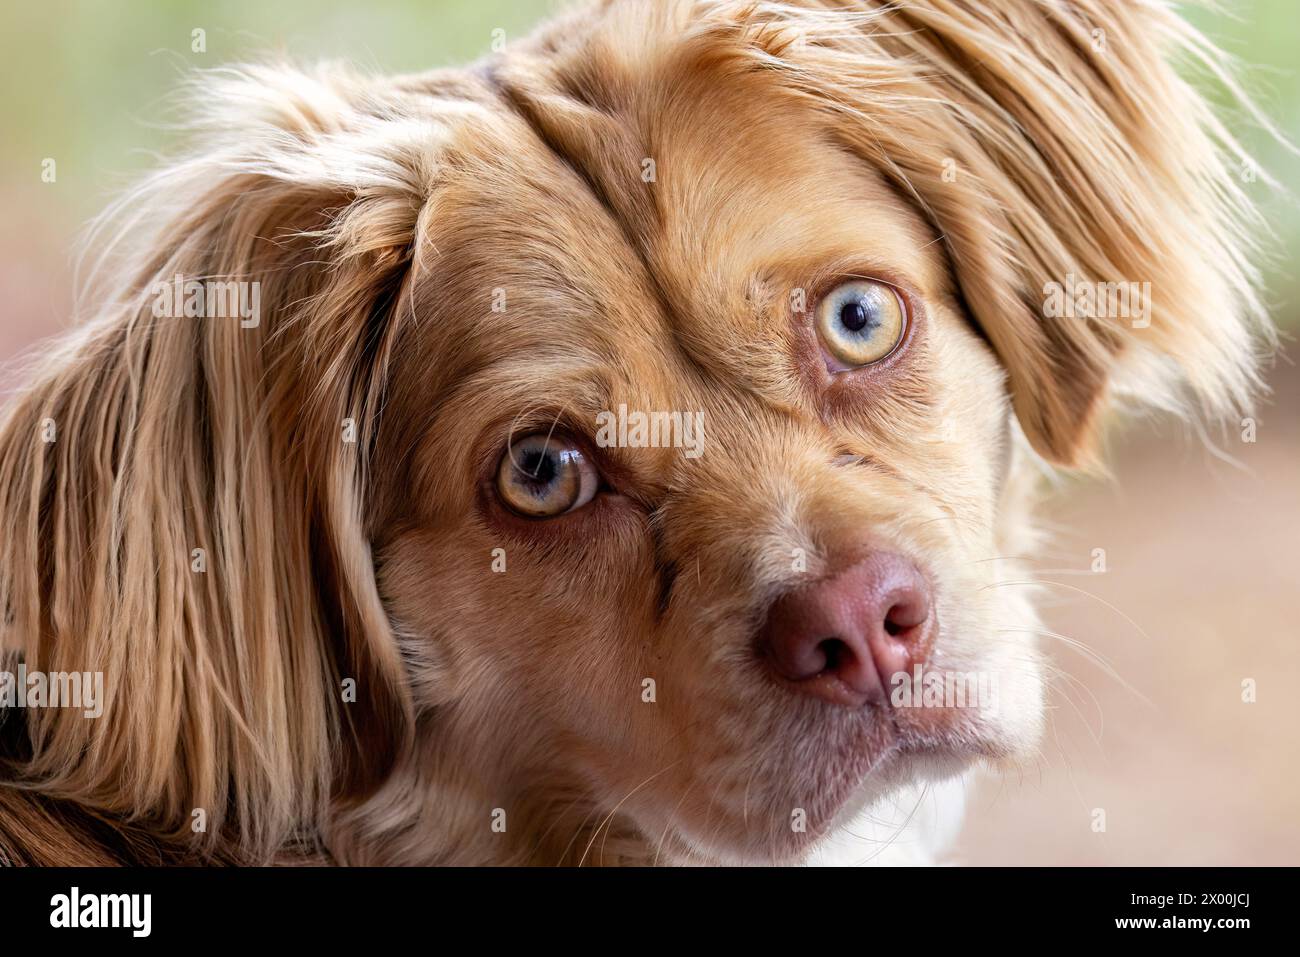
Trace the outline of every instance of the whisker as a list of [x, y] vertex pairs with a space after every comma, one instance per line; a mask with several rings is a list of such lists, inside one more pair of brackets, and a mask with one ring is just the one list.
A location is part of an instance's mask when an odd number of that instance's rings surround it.
[[1112, 610], [1127, 622], [1144, 638], [1149, 641], [1153, 640], [1150, 635], [1129, 616], [1111, 603], [1088, 591], [1073, 585], [1049, 580], [1030, 579], [1028, 580], [1015, 580], [993, 583], [982, 586], [979, 590], [986, 590], [990, 588], [1017, 585], [1037, 586], [1048, 585], [1072, 590], [1092, 599]]
[[1029, 633], [1060, 641], [1065, 646], [1090, 662], [1153, 710], [1158, 708], [1146, 695], [1130, 684], [1106, 658], [1083, 642], [1069, 636], [1041, 628], [1001, 628], [998, 632]]
[[679, 759], [653, 773], [635, 787], [611, 809], [602, 822], [594, 831], [578, 863], [577, 867], [582, 867], [600, 831], [608, 826], [624, 803], [642, 788], [656, 778], [670, 770], [684, 759]]
[[917, 812], [926, 798], [930, 793], [930, 785], [928, 781], [923, 787], [921, 792], [911, 810], [901, 824], [897, 826], [892, 835], [873, 853], [858, 862], [856, 866], [863, 866], [868, 864], [894, 844], [911, 823]]
[[671, 826], [672, 820], [685, 802], [687, 798], [695, 790], [693, 781], [683, 792], [682, 796], [674, 807], [673, 810], [667, 818], [652, 860], [652, 866], [658, 866], [659, 857]]

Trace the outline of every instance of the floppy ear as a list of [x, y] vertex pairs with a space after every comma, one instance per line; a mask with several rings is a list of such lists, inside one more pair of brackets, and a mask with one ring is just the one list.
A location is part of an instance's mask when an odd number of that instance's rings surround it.
[[943, 240], [962, 300], [1007, 369], [1015, 411], [1027, 436], [1041, 453], [1057, 463], [1080, 464], [1089, 458], [1096, 417], [1109, 390], [1144, 401], [1214, 416], [1244, 410], [1257, 386], [1255, 344], [1272, 336], [1260, 299], [1249, 235], [1259, 225], [1241, 185], [1254, 179], [1253, 167], [1198, 93], [1176, 73], [1171, 61], [1183, 59], [1237, 93], [1217, 51], [1162, 4], [1119, 0], [1003, 0], [911, 0], [877, 7], [861, 2], [767, 14], [760, 4], [751, 15], [764, 65], [830, 114], [837, 137], [888, 177], [925, 215]]
[[384, 100], [359, 77], [267, 67], [206, 74], [198, 80], [192, 104], [203, 112], [193, 153], [143, 183], [117, 204], [123, 215], [95, 236], [107, 245], [89, 301], [99, 315], [40, 370], [0, 423], [0, 626], [0, 649], [23, 655], [30, 669], [104, 672], [103, 717], [53, 709], [27, 712], [27, 757], [9, 770], [32, 787], [190, 840], [193, 811], [205, 811], [208, 845], [234, 840], [252, 856], [267, 855], [293, 832], [319, 825], [330, 800], [366, 792], [381, 778], [410, 731], [411, 711], [400, 661], [374, 582], [364, 520], [368, 460], [419, 225], [431, 186], [434, 124], [411, 102]]

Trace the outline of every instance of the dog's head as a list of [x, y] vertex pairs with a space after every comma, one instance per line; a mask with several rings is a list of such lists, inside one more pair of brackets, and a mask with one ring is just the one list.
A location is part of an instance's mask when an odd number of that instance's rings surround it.
[[[105, 475], [66, 475], [56, 490], [8, 425], [3, 508], [26, 516], [31, 552], [7, 545], [10, 603], [20, 625], [49, 625], [27, 656], [74, 655], [59, 628], [92, 626], [55, 570], [90, 543], [115, 561], [93, 640], [139, 693], [161, 680], [178, 730], [145, 756], [188, 753], [182, 789], [146, 780], [170, 820], [242, 773], [230, 817], [258, 810], [257, 786], [269, 788], [284, 821], [320, 810], [294, 806], [276, 775], [311, 779], [319, 806], [351, 801], [370, 833], [425, 859], [562, 857], [577, 834], [608, 826], [620, 850], [745, 861], [799, 859], [848, 814], [904, 782], [1026, 752], [1040, 730], [1043, 689], [1032, 616], [1013, 570], [1025, 547], [1025, 463], [1086, 464], [1100, 417], [1116, 395], [1233, 410], [1249, 396], [1257, 305], [1239, 231], [1245, 206], [1217, 127], [1164, 59], [1191, 41], [1166, 11], [1140, 4], [932, 3], [891, 6], [607, 3], [467, 71], [393, 80], [256, 69], [202, 89], [219, 108], [204, 150], [163, 177], [175, 202], [129, 281], [132, 320], [102, 323], [94, 343], [25, 401], [26, 418], [74, 421], [64, 469], [97, 449], [118, 493], [79, 507], [100, 510], [42, 545], [37, 531], [60, 520], [32, 504], [32, 483], [72, 502]], [[147, 291], [176, 274], [259, 282], [260, 321], [146, 317]], [[85, 423], [67, 395], [108, 388], [113, 410]], [[176, 672], [129, 672], [145, 633]], [[181, 564], [143, 598], [130, 578], [157, 562]], [[108, 721], [132, 731], [142, 701], [123, 690]], [[198, 591], [187, 569], [199, 543], [219, 566]], [[107, 649], [109, 635], [130, 631], [134, 652]], [[403, 772], [373, 797], [395, 759]]]

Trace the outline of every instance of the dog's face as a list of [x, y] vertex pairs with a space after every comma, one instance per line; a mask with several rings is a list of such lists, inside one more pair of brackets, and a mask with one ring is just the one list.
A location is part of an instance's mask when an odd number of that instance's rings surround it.
[[[613, 860], [789, 861], [807, 857], [835, 827], [897, 786], [1026, 753], [1042, 721], [1042, 675], [1024, 583], [1027, 493], [1038, 464], [1085, 465], [1110, 396], [1224, 415], [1248, 407], [1262, 317], [1244, 234], [1251, 216], [1219, 128], [1162, 55], [1203, 48], [1160, 5], [916, 0], [906, 4], [624, 0], [593, 5], [471, 69], [392, 79], [274, 67], [231, 69], [198, 81], [196, 148], [123, 199], [103, 264], [98, 315], [5, 414], [0, 443], [0, 652], [56, 669], [105, 672], [105, 716], [90, 723], [48, 709], [9, 723], [0, 751], [32, 787], [103, 813], [148, 820], [167, 844], [205, 807], [211, 827], [185, 847], [258, 862], [312, 833], [341, 861], [578, 861], [598, 836]], [[257, 293], [258, 316], [160, 313], [154, 290], [178, 278], [218, 277]], [[1134, 316], [1073, 295], [1082, 287], [1149, 288]], [[1047, 305], [1066, 286], [1070, 309]]]
[[[508, 786], [529, 795], [582, 793], [601, 817], [617, 808], [646, 837], [715, 858], [753, 860], [799, 856], [850, 808], [926, 770], [950, 772], [973, 757], [1016, 754], [1036, 737], [1042, 692], [1029, 618], [1015, 589], [996, 587], [1007, 553], [1003, 496], [1013, 443], [1004, 372], [959, 305], [937, 238], [915, 209], [859, 158], [833, 146], [833, 131], [810, 111], [703, 81], [689, 113], [660, 112], [647, 152], [604, 157], [628, 172], [640, 196], [607, 199], [625, 184], [576, 170], [519, 117], [504, 109], [469, 119], [454, 140], [455, 168], [441, 184], [411, 306], [414, 322], [398, 357], [376, 471], [409, 449], [376, 534], [381, 592], [401, 630], [433, 736], [462, 734], [483, 768], [511, 768]], [[972, 682], [960, 703], [895, 694], [917, 669]], [[619, 438], [618, 421], [655, 411], [675, 414], [679, 428], [655, 441]]]

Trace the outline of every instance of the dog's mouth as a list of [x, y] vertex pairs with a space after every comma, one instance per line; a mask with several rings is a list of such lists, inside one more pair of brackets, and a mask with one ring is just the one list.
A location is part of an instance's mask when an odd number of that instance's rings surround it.
[[[1038, 704], [1003, 663], [991, 660], [965, 669], [938, 655], [940, 663], [918, 663], [907, 672], [890, 676], [885, 697], [853, 710], [824, 708], [818, 729], [801, 728], [802, 737], [784, 746], [795, 752], [806, 751], [811, 741], [818, 742], [805, 761], [796, 763], [788, 792], [807, 800], [807, 827], [784, 835], [783, 860], [801, 861], [824, 845], [837, 847], [860, 840], [860, 831], [887, 821], [882, 840], [907, 829], [918, 804], [947, 789], [944, 785], [979, 767], [996, 770], [1016, 761], [1037, 733], [1021, 731], [1037, 725]], [[934, 642], [942, 652], [943, 635]], [[863, 845], [864, 857], [873, 850]], [[1035, 677], [1029, 687], [1039, 687]]]
[[996, 703], [980, 704], [979, 678], [963, 672], [943, 672], [919, 669], [896, 685], [886, 701], [869, 704], [849, 720], [861, 730], [847, 734], [839, 746], [817, 757], [824, 764], [858, 772], [858, 787], [893, 783], [900, 771], [913, 765], [944, 766], [956, 772], [974, 761], [997, 761], [1007, 756], [1011, 750], [988, 720], [996, 711]]
[[[784, 713], [753, 735], [763, 741], [758, 754], [741, 764], [730, 763], [722, 785], [705, 770], [682, 788], [683, 794], [658, 799], [674, 808], [672, 827], [693, 858], [728, 863], [791, 863], [805, 860], [824, 840], [851, 827], [864, 811], [875, 821], [875, 807], [888, 807], [904, 790], [927, 787], [961, 775], [976, 764], [998, 762], [1013, 751], [974, 698], [961, 707], [947, 706], [938, 696], [940, 688], [958, 688], [956, 674], [922, 671], [921, 691], [928, 687], [931, 693], [907, 700], [905, 693], [852, 708], [796, 697], [784, 702]], [[700, 806], [695, 797], [711, 798]], [[656, 836], [667, 828], [660, 822]]]

